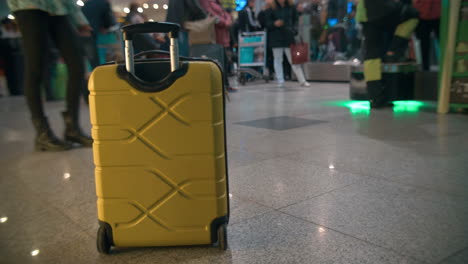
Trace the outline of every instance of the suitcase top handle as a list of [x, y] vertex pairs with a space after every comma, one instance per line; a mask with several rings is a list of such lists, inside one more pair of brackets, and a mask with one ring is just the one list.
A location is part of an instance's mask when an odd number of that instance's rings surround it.
[[178, 24], [173, 23], [161, 22], [144, 22], [146, 23], [135, 24], [129, 25], [122, 27], [123, 37], [125, 41], [125, 60], [126, 68], [127, 72], [135, 76], [134, 67], [134, 63], [133, 46], [132, 42], [135, 34], [152, 33], [169, 33], [170, 41], [170, 45], [171, 71], [173, 72], [177, 70], [179, 66], [178, 36], [180, 28]]
[[180, 26], [178, 24], [165, 22], [144, 22], [146, 23], [128, 25], [121, 28], [122, 29], [124, 40], [133, 40], [134, 35], [144, 33], [170, 33], [169, 36], [171, 38], [178, 38], [178, 34], [180, 30]]

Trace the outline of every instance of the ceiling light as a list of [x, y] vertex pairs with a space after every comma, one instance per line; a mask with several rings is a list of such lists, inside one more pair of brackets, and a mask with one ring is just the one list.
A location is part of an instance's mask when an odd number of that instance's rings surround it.
[[137, 11], [140, 13], [143, 13], [144, 10], [142, 9], [144, 8], [138, 7]]
[[148, 9], [149, 7], [150, 6], [146, 3], [144, 3], [143, 6], [143, 8]]
[[126, 14], [130, 13], [130, 9], [127, 7], [126, 6], [123, 10], [125, 14], [126, 12]]
[[164, 4], [163, 7], [163, 9], [168, 9], [168, 5], [166, 4]]
[[12, 15], [10, 13], [7, 17], [9, 18], [7, 19], [12, 19], [12, 20], [16, 18]]
[[153, 7], [155, 9], [159, 9], [159, 5], [158, 4], [154, 4]]
[[40, 250], [36, 249], [37, 250], [33, 250], [31, 253], [31, 256], [37, 256], [40, 252]]
[[8, 221], [8, 217], [1, 217], [0, 219], [0, 223], [4, 223]]
[[80, 0], [76, 1], [76, 3], [77, 5], [82, 7], [83, 5], [84, 7], [84, 2], [81, 0]]

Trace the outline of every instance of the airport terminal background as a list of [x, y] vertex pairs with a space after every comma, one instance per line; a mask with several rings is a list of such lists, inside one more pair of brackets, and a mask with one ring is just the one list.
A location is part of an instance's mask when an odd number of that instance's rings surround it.
[[[210, 245], [173, 247], [114, 248], [109, 255], [100, 254], [95, 247], [98, 224], [93, 148], [77, 147], [61, 152], [41, 152], [34, 149], [35, 132], [23, 91], [24, 68], [21, 37], [13, 22], [15, 18], [4, 0], [0, 0], [0, 148], [0, 263], [347, 263], [411, 263], [468, 264], [468, 137], [466, 76], [468, 47], [468, 1], [442, 0], [440, 35], [429, 33], [429, 66], [423, 70], [420, 33], [412, 35], [406, 56], [410, 59], [402, 64], [384, 64], [383, 77], [392, 92], [393, 106], [373, 110], [368, 100], [363, 67], [362, 27], [355, 21], [356, 1], [338, 0], [297, 0], [299, 15], [297, 32], [309, 46], [308, 61], [301, 66], [310, 87], [299, 83], [285, 57], [283, 63], [285, 83], [280, 86], [274, 73], [269, 69], [264, 35], [245, 36], [231, 31], [230, 46], [223, 52], [191, 44], [192, 56], [214, 56], [226, 71], [226, 129], [229, 183], [230, 218], [228, 228], [229, 250], [223, 251]], [[49, 79], [43, 90], [44, 107], [53, 131], [61, 138], [65, 129], [61, 114], [65, 106], [67, 68], [58, 52], [52, 52], [45, 73]], [[129, 0], [110, 0], [117, 24], [97, 35], [98, 64], [124, 59], [119, 26], [129, 22], [124, 18], [131, 13]], [[175, 0], [135, 1], [136, 14], [146, 21], [165, 21], [167, 11]], [[441, 84], [447, 69], [445, 46], [455, 45], [449, 86], [448, 113], [444, 113]], [[224, 0], [219, 2], [235, 21], [248, 2]], [[91, 134], [90, 112], [87, 100], [81, 99], [80, 125], [87, 135]], [[459, 30], [451, 39], [449, 9], [456, 2], [460, 2]], [[159, 49], [168, 50], [168, 38], [157, 33], [148, 43]], [[254, 9], [258, 15], [265, 3], [261, 0], [255, 0]], [[87, 54], [88, 78], [92, 68], [92, 57]], [[79, 9], [92, 0], [73, 1]], [[83, 47], [87, 46], [89, 39], [83, 38]]]

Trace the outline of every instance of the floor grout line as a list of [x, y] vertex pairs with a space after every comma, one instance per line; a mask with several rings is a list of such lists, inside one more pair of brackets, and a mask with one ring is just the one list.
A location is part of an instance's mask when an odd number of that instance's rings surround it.
[[296, 202], [279, 208], [273, 208], [278, 211], [279, 211], [288, 207], [293, 206], [306, 201], [314, 199], [327, 194], [343, 189], [348, 187], [354, 185], [361, 183], [365, 181], [365, 179], [361, 179], [353, 183], [345, 185], [346, 186], [338, 187], [336, 188], [326, 192], [313, 196], [307, 198]]
[[468, 246], [467, 246], [463, 248], [459, 250], [458, 250], [451, 254], [446, 257], [444, 257], [441, 261], [437, 262], [437, 264], [441, 264], [445, 261], [460, 254], [461, 253], [466, 250], [468, 250]]
[[352, 238], [368, 244], [373, 246], [387, 250], [392, 252], [400, 256], [410, 258], [416, 261], [423, 263], [429, 263], [425, 261], [417, 258], [416, 257], [403, 254], [391, 248], [388, 248], [384, 246], [376, 244], [372, 242], [354, 236], [350, 234], [345, 233], [336, 229], [320, 224], [300, 217], [284, 212], [280, 211], [276, 211], [278, 212], [303, 221], [322, 227], [326, 228], [330, 230], [341, 234]]
[[[343, 173], [352, 173], [352, 174], [360, 177], [364, 177], [376, 179], [381, 180], [395, 184], [409, 186], [418, 189], [426, 191], [429, 191], [454, 197], [461, 198], [468, 198], [468, 197], [465, 196], [460, 194], [455, 194], [444, 191], [442, 191], [428, 187], [417, 185], [411, 183], [407, 183], [398, 181], [394, 181], [384, 177], [367, 174], [363, 173], [359, 173], [347, 170], [344, 170], [340, 168], [335, 167], [335, 171]], [[297, 161], [292, 159], [288, 159], [288, 160], [303, 164], [312, 163], [318, 166], [323, 166], [316, 161], [305, 162]], [[289, 154], [282, 157], [284, 157], [296, 155], [301, 153], [299, 152], [298, 152], [294, 154]]]

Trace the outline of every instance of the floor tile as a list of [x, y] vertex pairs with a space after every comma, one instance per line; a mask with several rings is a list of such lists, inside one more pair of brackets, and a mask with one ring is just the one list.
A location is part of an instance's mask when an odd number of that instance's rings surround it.
[[468, 180], [466, 176], [468, 172], [468, 166], [463, 157], [459, 155], [447, 156], [438, 156], [422, 155], [413, 151], [379, 142], [375, 142], [371, 141], [366, 143], [356, 144], [355, 141], [348, 142], [341, 140], [339, 144], [332, 144], [311, 149], [285, 156], [283, 158], [305, 163], [311, 163], [323, 166], [329, 165], [334, 166], [336, 170], [340, 171], [356, 173], [356, 174], [382, 178], [391, 181], [432, 189], [438, 191], [460, 195], [468, 195], [465, 188], [468, 188]]
[[274, 209], [259, 204], [238, 196], [237, 193], [230, 193], [230, 215], [229, 224], [231, 225], [239, 223], [251, 218], [261, 215], [274, 210]]
[[236, 124], [255, 127], [276, 130], [280, 131], [309, 126], [326, 122], [322, 120], [314, 120], [284, 116], [276, 116], [278, 117], [273, 117], [262, 119], [248, 121], [240, 122], [236, 123]]
[[451, 249], [462, 247], [468, 244], [468, 204], [466, 200], [387, 182], [381, 180], [370, 179], [347, 187], [297, 204], [283, 209], [284, 212], [382, 246], [393, 249], [398, 252], [428, 262], [435, 263], [451, 253]]
[[[274, 84], [258, 81], [240, 87], [239, 92], [230, 94], [231, 101], [226, 104], [226, 137], [229, 162], [230, 200], [229, 251], [223, 252], [212, 246], [114, 249], [110, 256], [101, 256], [96, 249], [97, 213], [92, 150], [84, 148], [58, 153], [40, 153], [34, 151], [34, 133], [25, 99], [21, 97], [0, 97], [0, 187], [0, 263], [307, 263], [427, 263], [448, 264], [468, 263], [468, 179], [468, 140], [468, 123], [464, 114], [435, 115], [436, 103], [425, 102], [419, 109], [397, 107], [377, 111], [356, 107], [367, 103], [349, 101], [349, 83], [314, 82], [311, 87], [299, 87], [297, 82], [287, 82], [285, 88], [278, 89]], [[66, 107], [63, 101], [45, 103], [45, 110], [53, 130], [57, 136], [62, 137], [64, 128], [61, 112]], [[89, 107], [81, 103], [80, 121], [83, 130], [90, 134]], [[253, 127], [237, 123], [256, 121]], [[34, 249], [41, 250], [36, 257], [30, 255]], [[324, 121], [309, 125], [302, 122]], [[262, 129], [258, 120], [265, 120]]]
[[315, 165], [295, 162], [280, 158], [266, 160], [250, 165], [231, 169], [230, 174], [230, 184], [231, 192], [236, 193], [240, 193], [245, 197], [251, 200], [270, 207], [278, 208], [292, 204], [354, 183], [363, 179], [361, 177], [348, 173], [341, 173], [334, 170], [320, 168]]
[[441, 264], [464, 264], [468, 263], [468, 248], [466, 248], [462, 250], [457, 252], [451, 256], [439, 263]]
[[229, 250], [224, 253], [215, 249], [197, 248], [190, 250], [188, 254], [175, 250], [176, 258], [182, 263], [419, 263], [414, 260], [389, 251], [343, 235], [313, 224], [282, 214], [272, 212], [249, 220], [243, 223], [234, 226], [229, 229]]

